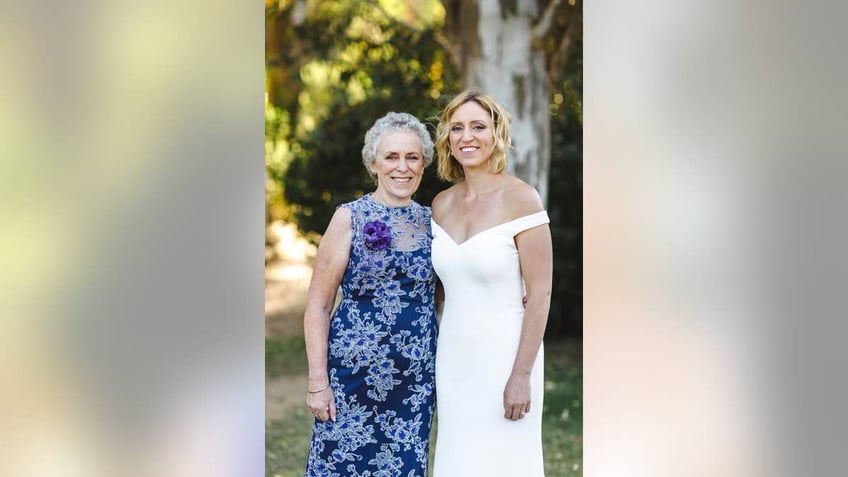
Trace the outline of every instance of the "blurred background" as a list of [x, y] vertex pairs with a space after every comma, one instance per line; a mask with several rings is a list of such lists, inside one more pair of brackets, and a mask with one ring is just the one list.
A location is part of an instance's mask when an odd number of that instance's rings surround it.
[[[433, 0], [265, 1], [266, 60], [265, 141], [266, 155], [266, 476], [302, 476], [308, 447], [311, 419], [303, 404], [306, 375], [302, 319], [315, 248], [337, 205], [352, 200], [375, 189], [360, 160], [365, 131], [388, 111], [407, 111], [422, 120], [434, 134], [438, 113], [455, 94], [473, 85], [491, 93], [513, 113], [513, 142], [508, 171], [537, 187], [546, 202], [554, 244], [554, 289], [546, 339], [546, 385], [544, 435], [547, 476], [582, 476], [582, 1], [571, 0], [494, 2]], [[436, 178], [435, 164], [427, 169], [415, 200], [425, 205], [450, 184]]]

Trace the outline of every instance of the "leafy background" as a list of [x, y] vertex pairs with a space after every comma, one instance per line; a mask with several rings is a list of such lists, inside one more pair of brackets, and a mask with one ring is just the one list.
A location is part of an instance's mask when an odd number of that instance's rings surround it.
[[[422, 119], [434, 133], [437, 113], [462, 87], [459, 73], [446, 52], [445, 7], [440, 1], [292, 1], [266, 2], [266, 223], [266, 394], [266, 476], [302, 476], [308, 445], [311, 419], [302, 404], [306, 365], [301, 322], [313, 251], [336, 206], [373, 190], [374, 185], [362, 166], [360, 153], [365, 132], [377, 118], [389, 111], [406, 111]], [[545, 395], [543, 435], [547, 476], [582, 476], [582, 38], [577, 39], [567, 60], [554, 66], [559, 70], [551, 79], [550, 115], [552, 136], [548, 204], [554, 248], [554, 287], [546, 339]], [[427, 206], [439, 191], [450, 185], [437, 179], [434, 166], [427, 169], [415, 200]], [[542, 47], [553, 55], [573, 16], [558, 15]]]

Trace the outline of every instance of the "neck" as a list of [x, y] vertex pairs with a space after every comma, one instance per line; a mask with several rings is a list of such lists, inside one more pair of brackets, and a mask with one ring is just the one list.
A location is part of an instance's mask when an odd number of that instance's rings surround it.
[[492, 173], [485, 170], [475, 169], [468, 169], [464, 169], [467, 196], [477, 196], [486, 194], [500, 187], [498, 179], [501, 174]]
[[404, 200], [399, 200], [396, 198], [389, 197], [388, 195], [384, 194], [379, 190], [372, 193], [372, 199], [377, 202], [391, 207], [403, 207], [408, 206], [411, 202], [411, 198], [407, 198]]

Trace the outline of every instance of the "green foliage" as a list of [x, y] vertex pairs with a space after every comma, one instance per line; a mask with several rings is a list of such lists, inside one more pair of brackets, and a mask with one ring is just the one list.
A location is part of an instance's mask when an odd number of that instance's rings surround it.
[[[361, 161], [361, 151], [365, 134], [375, 120], [391, 111], [407, 111], [426, 122], [437, 114], [439, 101], [446, 102], [445, 92], [453, 93], [459, 89], [458, 78], [444, 57], [444, 53], [436, 41], [434, 29], [412, 30], [388, 18], [370, 20], [364, 15], [351, 20], [349, 32], [368, 32], [359, 36], [350, 36], [337, 40], [336, 50], [340, 52], [332, 63], [332, 74], [338, 77], [338, 82], [328, 82], [323, 91], [327, 100], [326, 113], [313, 129], [306, 133], [283, 180], [286, 201], [291, 204], [297, 224], [302, 231], [323, 233], [337, 205], [358, 198], [375, 188]], [[434, 164], [427, 171], [415, 199], [428, 206], [436, 193], [448, 186], [436, 180]], [[431, 120], [429, 128], [433, 134], [436, 126]], [[337, 24], [330, 22], [328, 28], [340, 28]]]
[[582, 208], [582, 35], [575, 33], [580, 31], [580, 14], [583, 2], [575, 2], [578, 10], [572, 11], [566, 8], [561, 11], [554, 28], [553, 36], [563, 36], [571, 28], [570, 53], [562, 65], [552, 89], [551, 113], [551, 161], [549, 173], [549, 187], [548, 210], [550, 215], [554, 257], [552, 299], [546, 337], [582, 337]]
[[565, 99], [571, 96], [572, 102], [563, 101], [551, 118], [552, 144], [552, 157], [549, 175], [549, 192], [548, 209], [550, 217], [554, 256], [552, 300], [546, 337], [582, 336], [582, 186], [582, 101], [577, 102], [575, 98], [582, 98], [582, 58], [578, 57], [568, 65], [573, 69], [558, 86], [554, 96], [558, 94]]

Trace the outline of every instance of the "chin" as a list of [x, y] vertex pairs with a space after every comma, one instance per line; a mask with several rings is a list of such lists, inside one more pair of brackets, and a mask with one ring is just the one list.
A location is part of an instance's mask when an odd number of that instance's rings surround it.
[[389, 191], [396, 197], [402, 199], [407, 199], [411, 198], [412, 194], [412, 190], [392, 190], [394, 191]]

